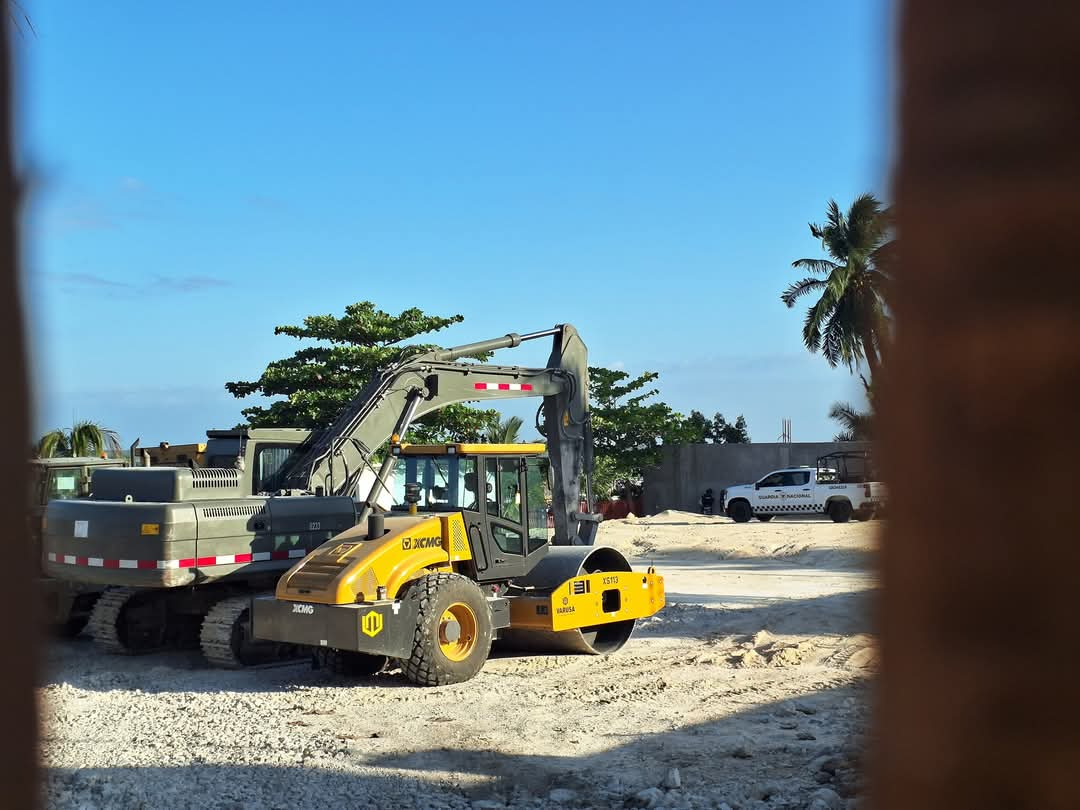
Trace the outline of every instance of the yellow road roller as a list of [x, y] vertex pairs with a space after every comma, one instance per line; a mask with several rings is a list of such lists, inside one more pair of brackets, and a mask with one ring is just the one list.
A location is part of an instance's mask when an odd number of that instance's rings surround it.
[[318, 663], [341, 674], [374, 674], [396, 658], [409, 681], [426, 686], [453, 684], [474, 677], [483, 667], [494, 641], [529, 650], [606, 654], [619, 649], [630, 637], [636, 620], [656, 614], [665, 604], [664, 581], [652, 568], [636, 572], [617, 549], [583, 543], [595, 537], [596, 514], [569, 511], [581, 529], [557, 539], [549, 503], [563, 504], [568, 491], [577, 494], [579, 464], [550, 465], [544, 444], [479, 444], [411, 445], [401, 443], [395, 433], [390, 445], [393, 475], [380, 476], [376, 483], [391, 491], [391, 511], [368, 514], [366, 521], [334, 537], [299, 562], [279, 581], [274, 595], [254, 599], [252, 605], [252, 632], [257, 639], [314, 647]]

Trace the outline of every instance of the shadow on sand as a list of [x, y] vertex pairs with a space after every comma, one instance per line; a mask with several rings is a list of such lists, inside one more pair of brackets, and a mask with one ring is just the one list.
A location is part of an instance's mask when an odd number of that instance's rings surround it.
[[[483, 798], [506, 802], [546, 797], [551, 788], [575, 790], [575, 806], [622, 807], [640, 789], [660, 785], [669, 768], [680, 768], [683, 795], [695, 795], [708, 806], [718, 806], [721, 801], [742, 805], [755, 785], [766, 779], [778, 785], [777, 804], [803, 807], [811, 793], [820, 788], [812, 762], [820, 756], [840, 750], [862, 727], [851, 706], [864, 703], [862, 685], [824, 690], [715, 719], [649, 734], [598, 732], [611, 745], [596, 753], [578, 754], [574, 745], [583, 734], [568, 730], [565, 748], [541, 755], [508, 753], [476, 747], [412, 749], [407, 742], [397, 751], [392, 738], [343, 742], [337, 754], [311, 757], [296, 765], [234, 765], [199, 763], [170, 767], [53, 768], [45, 771], [48, 806], [58, 808], [91, 806], [137, 808], [199, 807], [232, 810], [324, 808], [334, 806], [365, 808], [431, 807], [468, 808], [470, 801]], [[799, 740], [794, 726], [814, 729], [817, 740]], [[566, 706], [566, 722], [573, 727], [575, 706]], [[476, 718], [478, 728], [497, 718]], [[258, 757], [260, 752], [244, 751], [243, 756]]]

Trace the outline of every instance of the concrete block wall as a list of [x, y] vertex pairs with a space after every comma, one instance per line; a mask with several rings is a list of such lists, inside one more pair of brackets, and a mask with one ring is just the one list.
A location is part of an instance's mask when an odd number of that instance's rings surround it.
[[661, 464], [645, 472], [643, 490], [644, 512], [651, 515], [669, 508], [697, 512], [699, 496], [710, 486], [718, 497], [721, 489], [734, 484], [752, 483], [771, 471], [791, 466], [813, 465], [820, 456], [836, 451], [869, 449], [869, 442], [820, 442], [806, 443], [694, 444], [666, 448]]

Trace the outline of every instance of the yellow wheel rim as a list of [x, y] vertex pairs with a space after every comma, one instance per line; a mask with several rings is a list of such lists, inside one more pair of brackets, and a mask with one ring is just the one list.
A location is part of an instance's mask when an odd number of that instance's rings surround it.
[[476, 646], [477, 622], [475, 614], [469, 606], [463, 603], [457, 602], [448, 606], [441, 616], [439, 626], [439, 638], [440, 648], [444, 656], [451, 661], [462, 661], [470, 655]]

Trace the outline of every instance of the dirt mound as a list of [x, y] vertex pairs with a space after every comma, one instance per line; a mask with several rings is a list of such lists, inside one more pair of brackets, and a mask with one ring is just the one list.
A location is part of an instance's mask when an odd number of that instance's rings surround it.
[[656, 515], [638, 517], [630, 515], [623, 519], [601, 522], [596, 543], [614, 547], [630, 557], [708, 561], [762, 559], [783, 560], [821, 569], [847, 569], [869, 566], [876, 546], [878, 522], [835, 524], [828, 520], [778, 517], [768, 523], [752, 522], [738, 525], [726, 517], [701, 515], [673, 510], [666, 510]]

